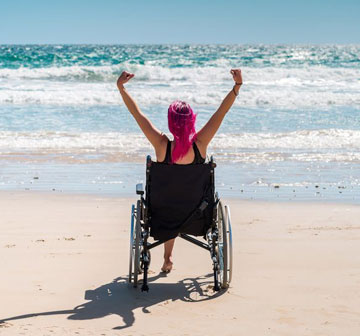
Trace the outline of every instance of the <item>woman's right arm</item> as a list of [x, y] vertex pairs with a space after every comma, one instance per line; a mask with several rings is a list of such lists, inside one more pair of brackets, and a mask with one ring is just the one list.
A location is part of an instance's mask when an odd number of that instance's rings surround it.
[[242, 77], [240, 69], [233, 69], [230, 71], [233, 76], [235, 83], [234, 87], [226, 96], [218, 109], [204, 126], [197, 134], [197, 142], [199, 142], [205, 153], [206, 152], [206, 148], [216, 133], [220, 126], [226, 114], [229, 110], [233, 104], [242, 84]]

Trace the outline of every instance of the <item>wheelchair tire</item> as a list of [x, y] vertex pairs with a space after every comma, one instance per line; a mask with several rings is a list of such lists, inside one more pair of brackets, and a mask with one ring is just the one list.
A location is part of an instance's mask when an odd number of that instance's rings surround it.
[[141, 230], [141, 226], [140, 222], [141, 218], [141, 210], [142, 212], [141, 206], [141, 202], [139, 199], [137, 202], [136, 218], [134, 234], [135, 241], [134, 266], [134, 287], [136, 287], [138, 282], [138, 276], [141, 272], [140, 259], [140, 253], [141, 245], [140, 247], [141, 241], [140, 243]]
[[132, 211], [131, 223], [130, 252], [129, 278], [130, 283], [132, 282], [135, 288], [137, 286], [138, 280], [138, 276], [141, 272], [140, 264], [141, 234], [141, 226], [140, 222], [141, 212], [141, 201], [137, 201], [136, 212], [133, 204]]
[[226, 226], [227, 232], [226, 230], [227, 240], [227, 254], [228, 258], [227, 269], [227, 279], [229, 285], [232, 279], [233, 255], [232, 244], [232, 233], [231, 220], [231, 216], [230, 207], [227, 205], [225, 205], [225, 212]]
[[133, 280], [133, 274], [132, 269], [133, 271], [134, 250], [134, 232], [135, 212], [135, 208], [134, 203], [131, 208], [131, 214], [130, 233], [130, 245], [129, 264], [129, 274], [128, 281], [130, 284]]
[[217, 249], [218, 273], [218, 280], [221, 288], [228, 288], [229, 284], [228, 277], [228, 266], [229, 262], [228, 257], [228, 243], [227, 226], [224, 208], [221, 201], [220, 201], [218, 205], [217, 217], [218, 229], [218, 237], [216, 249]]

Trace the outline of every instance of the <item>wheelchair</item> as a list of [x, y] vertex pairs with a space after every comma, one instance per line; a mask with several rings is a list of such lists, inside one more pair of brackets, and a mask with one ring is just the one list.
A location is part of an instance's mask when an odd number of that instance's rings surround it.
[[[160, 163], [152, 161], [151, 157], [147, 155], [146, 164], [146, 181], [145, 192], [142, 184], [136, 184], [136, 194], [140, 196], [135, 205], [133, 204], [131, 210], [129, 280], [136, 288], [142, 276], [141, 291], [149, 291], [148, 280], [148, 272], [151, 259], [150, 250], [173, 238], [178, 237], [209, 251], [213, 266], [214, 286], [214, 291], [228, 288], [232, 277], [232, 237], [230, 208], [222, 203], [217, 192], [215, 192], [215, 179], [214, 172], [216, 165], [212, 156], [209, 161], [203, 164], [189, 165], [176, 165]], [[154, 242], [148, 242], [151, 236]], [[200, 235], [204, 240], [199, 240]]]

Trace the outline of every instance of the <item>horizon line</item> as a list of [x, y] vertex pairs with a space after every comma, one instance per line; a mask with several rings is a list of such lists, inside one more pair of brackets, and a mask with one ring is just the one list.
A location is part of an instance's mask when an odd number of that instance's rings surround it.
[[63, 43], [53, 43], [55, 42], [47, 43], [36, 43], [30, 42], [32, 43], [0, 43], [0, 46], [13, 45], [24, 45], [22, 46], [28, 45], [30, 46], [37, 45], [95, 45], [109, 46], [130, 45], [225, 45], [229, 46], [240, 45], [261, 45], [274, 46], [289, 45], [306, 46], [310, 45], [323, 46], [332, 46], [330, 45], [347, 46], [352, 45], [356, 46], [360, 46], [360, 42], [343, 43], [329, 42], [314, 42], [310, 43], [298, 42], [279, 42], [273, 43], [255, 42], [233, 43], [205, 43], [189, 42], [167, 43], [166, 42], [160, 43], [150, 43], [146, 42], [140, 43], [86, 43], [88, 42], [70, 43], [67, 42]]

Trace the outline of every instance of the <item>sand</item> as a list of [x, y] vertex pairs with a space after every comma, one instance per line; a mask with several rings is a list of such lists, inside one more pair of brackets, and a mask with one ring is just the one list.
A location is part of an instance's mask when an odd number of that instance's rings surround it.
[[150, 277], [150, 290], [147, 294], [128, 285], [126, 279], [128, 270], [130, 206], [137, 198], [130, 199], [77, 195], [1, 192], [0, 197], [0, 265], [1, 269], [0, 292], [0, 335], [263, 335], [360, 335], [360, 206], [335, 203], [279, 203], [226, 200], [231, 205], [234, 243], [234, 270], [231, 288], [216, 294], [212, 290], [211, 262], [208, 252], [179, 239], [175, 243], [174, 270], [166, 276], [159, 274], [162, 260], [162, 246], [153, 250]]

